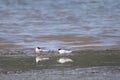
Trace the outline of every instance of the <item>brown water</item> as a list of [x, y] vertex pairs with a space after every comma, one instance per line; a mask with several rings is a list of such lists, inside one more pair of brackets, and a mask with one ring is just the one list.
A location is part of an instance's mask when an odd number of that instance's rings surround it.
[[67, 0], [69, 1], [63, 0], [36, 0], [38, 1], [32, 0], [4, 0], [0, 1], [0, 48], [33, 48], [37, 46], [39, 46], [54, 50], [59, 48], [76, 49], [101, 49], [114, 48], [118, 48], [120, 49], [120, 19], [120, 1], [118, 0]]

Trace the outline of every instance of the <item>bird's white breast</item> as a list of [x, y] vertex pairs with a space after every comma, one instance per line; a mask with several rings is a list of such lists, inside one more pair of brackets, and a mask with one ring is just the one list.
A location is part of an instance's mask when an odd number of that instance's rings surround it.
[[63, 50], [59, 50], [59, 53], [62, 54], [67, 53], [71, 53], [73, 51]]

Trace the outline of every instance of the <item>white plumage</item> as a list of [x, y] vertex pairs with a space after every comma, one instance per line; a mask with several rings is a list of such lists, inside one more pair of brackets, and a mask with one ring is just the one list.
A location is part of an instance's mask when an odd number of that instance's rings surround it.
[[59, 49], [58, 50], [59, 54], [71, 53], [73, 52], [69, 50]]
[[49, 56], [48, 58], [46, 57], [36, 57], [36, 62], [38, 63], [40, 61], [49, 60]]
[[74, 62], [73, 61], [73, 60], [69, 58], [59, 58], [61, 59], [57, 60], [57, 62], [62, 63]]
[[44, 50], [39, 47], [36, 47], [35, 50], [36, 53], [45, 52], [49, 50]]

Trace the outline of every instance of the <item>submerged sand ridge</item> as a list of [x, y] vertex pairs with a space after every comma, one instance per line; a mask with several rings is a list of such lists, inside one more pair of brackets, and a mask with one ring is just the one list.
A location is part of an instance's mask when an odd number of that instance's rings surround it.
[[[117, 48], [115, 49], [120, 49], [119, 42], [120, 41], [112, 42], [110, 44], [109, 40], [107, 41], [102, 40], [102, 38], [95, 37], [89, 36], [87, 37], [83, 36], [83, 37], [72, 35], [48, 35], [50, 36], [45, 36], [33, 38], [33, 40], [26, 40], [25, 38], [24, 42], [25, 42], [24, 44], [17, 42], [11, 41], [4, 38], [0, 38], [1, 39], [0, 44], [0, 48], [3, 49], [7, 49], [11, 48], [10, 49], [24, 48], [28, 49], [27, 48], [33, 48], [37, 46], [45, 47], [49, 49], [65, 48], [72, 49], [113, 49]], [[120, 38], [116, 36], [103, 36], [103, 38], [109, 37], [112, 41], [112, 38]], [[26, 47], [25, 46], [26, 44]]]
[[20, 44], [19, 46], [16, 42], [15, 44], [14, 42], [7, 39], [3, 38], [0, 37], [0, 49], [15, 49], [20, 48]]
[[[63, 43], [63, 45], [68, 45], [68, 47], [71, 46], [72, 48], [83, 49], [110, 49], [114, 48], [119, 49], [119, 44], [115, 43], [109, 43], [109, 41], [105, 41], [100, 38], [96, 37], [91, 37], [93, 36], [89, 37], [91, 36], [87, 37], [83, 37], [72, 35], [57, 35], [53, 36], [55, 35], [52, 35], [48, 36], [39, 37], [37, 38], [42, 39], [46, 41], [46, 42], [49, 41], [55, 41], [53, 40], [58, 41], [64, 42]], [[112, 37], [108, 36], [108, 37], [113, 38], [113, 36]], [[117, 37], [115, 36], [114, 36], [115, 39]]]

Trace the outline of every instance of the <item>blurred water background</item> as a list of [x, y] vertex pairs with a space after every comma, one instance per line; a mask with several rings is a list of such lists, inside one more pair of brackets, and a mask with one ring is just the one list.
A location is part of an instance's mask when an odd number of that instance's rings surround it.
[[[119, 80], [120, 78], [120, 20], [120, 0], [0, 0], [0, 80]], [[57, 50], [58, 48], [62, 48], [74, 50], [72, 55], [62, 56], [58, 54], [54, 55], [54, 51], [47, 55], [49, 55], [50, 60], [46, 61], [42, 61], [38, 63], [35, 62], [36, 55], [33, 49], [38, 46], [48, 49], [53, 50]], [[62, 64], [57, 62], [58, 58], [59, 59], [63, 57], [72, 58], [74, 62]], [[93, 50], [87, 50], [91, 48]], [[101, 50], [105, 48], [107, 50]]]
[[52, 49], [62, 48], [75, 49], [95, 49], [116, 48], [120, 48], [120, 18], [120, 1], [118, 0], [0, 0], [0, 48], [32, 48], [38, 46], [47, 47], [45, 48]]

